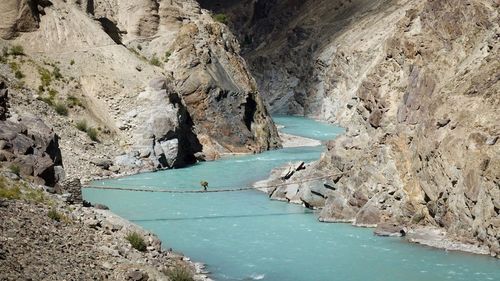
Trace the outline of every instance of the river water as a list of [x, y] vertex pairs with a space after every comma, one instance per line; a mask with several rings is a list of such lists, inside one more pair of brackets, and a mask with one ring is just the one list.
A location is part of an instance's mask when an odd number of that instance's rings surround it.
[[[333, 224], [319, 223], [314, 212], [300, 206], [269, 200], [266, 194], [254, 190], [233, 192], [180, 194], [176, 193], [154, 193], [90, 189], [85, 189], [83, 193], [85, 199], [94, 203], [106, 204], [115, 213], [157, 234], [163, 242], [164, 247], [170, 247], [182, 252], [196, 261], [204, 261], [215, 280], [321, 281], [385, 281], [500, 280], [500, 261], [491, 257], [444, 251], [407, 243], [401, 238], [385, 238], [374, 236], [371, 229], [359, 228], [344, 224]], [[141, 174], [118, 179], [95, 182], [94, 185], [125, 187], [192, 190], [200, 188], [200, 181], [207, 181], [210, 189], [222, 189], [247, 186], [253, 182], [267, 177], [271, 169], [293, 161], [312, 161], [318, 159], [324, 146], [280, 149], [256, 155], [234, 156], [215, 161], [202, 163], [186, 168]], [[343, 132], [341, 128], [299, 117], [275, 117], [275, 123], [285, 126], [283, 132], [321, 140], [328, 140]]]

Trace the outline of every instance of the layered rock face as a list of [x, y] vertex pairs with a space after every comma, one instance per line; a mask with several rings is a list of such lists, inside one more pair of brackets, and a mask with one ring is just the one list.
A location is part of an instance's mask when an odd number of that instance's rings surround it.
[[[223, 24], [215, 22], [207, 11], [201, 9], [195, 1], [106, 1], [72, 1], [52, 0], [50, 5], [40, 5], [41, 13], [33, 31], [18, 30], [8, 37], [14, 39], [0, 42], [2, 46], [22, 45], [26, 56], [8, 56], [8, 63], [15, 62], [19, 69], [24, 87], [35, 91], [21, 91], [21, 95], [12, 99], [13, 113], [34, 112], [55, 127], [63, 140], [61, 144], [67, 173], [71, 176], [83, 178], [183, 166], [201, 159], [214, 159], [225, 153], [256, 152], [279, 147], [280, 143], [275, 127], [261, 99], [255, 83], [239, 53], [238, 41]], [[67, 116], [58, 116], [54, 110], [58, 104], [66, 104], [69, 108]], [[16, 7], [18, 14], [23, 6], [10, 6], [2, 9]], [[9, 72], [5, 66], [2, 71]]]
[[44, 8], [51, 5], [51, 2], [47, 0], [5, 0], [0, 3], [0, 38], [6, 39], [10, 39], [20, 32], [35, 31], [39, 26], [40, 16], [44, 14]]
[[22, 116], [16, 120], [5, 120], [8, 113], [7, 102], [8, 92], [3, 81], [0, 84], [0, 119], [0, 162], [4, 165], [10, 168], [13, 172], [25, 177], [34, 177], [36, 182], [50, 186], [54, 186], [58, 182], [64, 178], [61, 153], [58, 142], [58, 135], [39, 118], [29, 115]]
[[[267, 93], [264, 78], [259, 84], [269, 103], [278, 111], [302, 113], [338, 123], [347, 128], [347, 133], [328, 144], [328, 150], [321, 160], [294, 174], [288, 181], [298, 181], [317, 176], [335, 174], [323, 182], [302, 183], [292, 188], [278, 188], [272, 191], [272, 197], [304, 203], [312, 207], [322, 208], [320, 218], [324, 221], [352, 222], [357, 225], [372, 226], [387, 224], [405, 225], [417, 229], [421, 226], [431, 226], [446, 230], [449, 238], [480, 245], [493, 255], [498, 255], [500, 233], [499, 216], [500, 189], [499, 110], [500, 74], [498, 3], [494, 1], [423, 1], [346, 1], [328, 1], [328, 6], [326, 1], [306, 1], [284, 8], [294, 1], [271, 1], [263, 11], [268, 18], [283, 19], [286, 29], [271, 28], [277, 35], [260, 47], [255, 45], [245, 54], [251, 60], [259, 57], [270, 58], [272, 66], [252, 66], [258, 79], [281, 67], [302, 69], [296, 61], [309, 56], [308, 78], [297, 83], [305, 90], [290, 89], [288, 80], [297, 77], [294, 73], [282, 75], [287, 79], [276, 79], [272, 81], [282, 93]], [[234, 23], [242, 34], [261, 27], [255, 19], [260, 14], [255, 3], [254, 14], [244, 24]], [[302, 55], [290, 59], [281, 48], [272, 47], [284, 45], [291, 47]], [[219, 6], [231, 16], [246, 4], [242, 0], [239, 5]], [[296, 96], [303, 96], [304, 106], [298, 107]], [[299, 30], [309, 30], [309, 36], [298, 37]], [[274, 101], [280, 98], [287, 100], [284, 107]], [[323, 13], [325, 7], [330, 7], [332, 14]], [[316, 44], [314, 48], [301, 49]]]

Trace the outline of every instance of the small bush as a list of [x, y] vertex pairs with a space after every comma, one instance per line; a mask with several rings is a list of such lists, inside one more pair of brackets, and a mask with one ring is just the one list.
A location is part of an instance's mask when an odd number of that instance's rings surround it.
[[9, 65], [10, 68], [13, 72], [21, 70], [20, 69], [19, 63], [18, 65], [16, 62], [10, 62]]
[[63, 219], [63, 215], [58, 212], [57, 211], [55, 208], [51, 208], [53, 209], [49, 210], [48, 214], [47, 214], [49, 218], [53, 219], [54, 220], [59, 222]]
[[150, 61], [150, 64], [156, 66], [160, 67], [162, 63], [160, 61], [156, 56], [155, 54], [154, 54]]
[[89, 126], [86, 131], [88, 136], [89, 136], [90, 139], [97, 142], [98, 140], [98, 136], [97, 138], [98, 132], [95, 128], [90, 128]]
[[70, 63], [71, 66], [75, 64], [75, 61], [73, 60], [71, 60]]
[[54, 105], [55, 112], [56, 111], [59, 115], [63, 116], [67, 116], [68, 114], [68, 110], [65, 104], [63, 103], [59, 103], [59, 102]]
[[16, 70], [14, 74], [17, 79], [21, 79], [25, 77], [25, 76], [20, 70]]
[[48, 92], [48, 94], [50, 98], [50, 99], [54, 100], [58, 93], [57, 91], [53, 89], [49, 89]]
[[50, 106], [53, 106], [54, 102], [51, 98], [47, 97], [38, 97], [38, 99], [44, 102]]
[[60, 78], [64, 78], [63, 77], [60, 71], [60, 68], [56, 66], [55, 65], [52, 73], [52, 76], [57, 80], [62, 79]]
[[167, 62], [168, 62], [171, 55], [171, 53], [167, 51], [165, 54], [165, 58], [164, 61]]
[[38, 71], [40, 75], [41, 85], [44, 87], [46, 87], [50, 85], [52, 80], [52, 76], [50, 71], [45, 68], [40, 67], [38, 70]]
[[0, 187], [0, 198], [9, 199], [20, 199], [21, 197], [21, 192], [20, 188], [16, 186], [16, 187], [9, 188], [5, 187]]
[[20, 56], [25, 55], [23, 47], [20, 45], [15, 45], [11, 47], [10, 54], [14, 56]]
[[228, 23], [228, 16], [226, 14], [220, 13], [219, 14], [215, 14], [213, 17], [214, 20], [221, 23], [226, 24]]
[[142, 50], [142, 46], [140, 45], [138, 45], [137, 48], [140, 52]]
[[186, 267], [184, 266], [176, 266], [178, 267], [171, 268], [164, 270], [164, 274], [168, 276], [170, 280], [175, 281], [192, 281], [194, 280], [192, 272]]
[[78, 121], [75, 126], [77, 129], [83, 132], [86, 132], [88, 128], [87, 126], [87, 122], [84, 120], [80, 120], [82, 121]]
[[131, 232], [133, 233], [129, 233], [126, 237], [126, 240], [129, 241], [133, 248], [134, 248], [139, 251], [146, 251], [146, 245], [144, 240], [142, 236], [136, 232]]
[[21, 170], [19, 166], [14, 164], [13, 164], [9, 166], [9, 169], [10, 171], [18, 176], [20, 175]]
[[42, 203], [47, 201], [47, 199], [43, 191], [39, 189], [31, 189], [26, 193], [25, 194], [25, 198], [28, 200], [33, 202]]
[[75, 106], [78, 106], [83, 107], [83, 106], [82, 102], [76, 97], [71, 95], [67, 97], [67, 101], [69, 105], [70, 109], [71, 108]]

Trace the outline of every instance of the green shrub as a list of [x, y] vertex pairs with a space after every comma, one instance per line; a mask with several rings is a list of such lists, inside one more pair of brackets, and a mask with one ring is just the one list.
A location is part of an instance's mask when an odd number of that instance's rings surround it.
[[75, 61], [73, 60], [71, 60], [70, 63], [71, 66], [75, 64]]
[[194, 280], [192, 272], [186, 267], [184, 266], [177, 266], [175, 267], [164, 270], [164, 274], [168, 276], [170, 280], [175, 281], [192, 281]]
[[160, 61], [156, 56], [156, 54], [154, 54], [151, 59], [150, 62], [150, 64], [156, 66], [160, 67], [162, 63]]
[[63, 116], [67, 116], [68, 114], [68, 110], [65, 104], [59, 102], [54, 105], [55, 112], [56, 111], [59, 115]]
[[20, 199], [21, 197], [21, 193], [20, 188], [16, 186], [16, 187], [9, 188], [5, 187], [0, 187], [0, 198], [9, 199]]
[[15, 45], [11, 47], [10, 54], [14, 56], [20, 56], [25, 55], [23, 47], [20, 45]]
[[165, 54], [165, 58], [164, 61], [167, 62], [168, 62], [171, 55], [171, 54], [168, 50]]
[[88, 128], [87, 126], [87, 122], [85, 120], [81, 120], [77, 122], [75, 126], [77, 129], [83, 132], [86, 132]]
[[228, 16], [226, 14], [220, 13], [218, 14], [213, 15], [213, 19], [216, 21], [221, 23], [226, 24], [228, 23]]
[[44, 193], [41, 189], [29, 189], [29, 191], [25, 193], [25, 198], [30, 201], [40, 203], [46, 202], [47, 200], [47, 199]]
[[9, 166], [9, 169], [10, 171], [18, 176], [20, 175], [21, 170], [19, 166], [14, 164], [13, 164]]
[[39, 69], [38, 67], [38, 71], [40, 75], [41, 85], [44, 87], [46, 87], [50, 85], [52, 80], [52, 76], [50, 71], [48, 69], [40, 67]]
[[10, 62], [9, 65], [10, 69], [14, 72], [20, 70], [20, 68], [19, 64], [16, 63], [18, 62]]
[[18, 71], [14, 71], [16, 72], [14, 73], [16, 78], [19, 79], [21, 79], [25, 77], [25, 76], [20, 70], [16, 70]]
[[55, 65], [52, 73], [52, 74], [55, 79], [58, 80], [62, 78], [63, 78], [63, 77], [60, 71], [60, 68], [56, 66]]
[[49, 218], [50, 218], [56, 221], [60, 222], [63, 218], [64, 216], [58, 212], [57, 211], [55, 208], [51, 208], [53, 209], [49, 210], [48, 214], [47, 214]]
[[142, 50], [142, 46], [139, 44], [137, 47], [137, 48], [140, 52]]
[[83, 106], [83, 105], [81, 101], [76, 97], [71, 95], [70, 94], [67, 98], [67, 102], [68, 102], [70, 108], [76, 106], [84, 107]]
[[38, 99], [44, 102], [50, 106], [52, 106], [54, 103], [54, 101], [48, 97], [38, 97]]
[[52, 89], [48, 89], [48, 94], [50, 99], [54, 100], [58, 93], [56, 90]]
[[136, 232], [131, 232], [133, 233], [129, 233], [126, 237], [126, 240], [129, 241], [133, 248], [134, 248], [139, 251], [146, 251], [146, 246], [145, 242], [143, 238], [140, 234]]
[[98, 132], [95, 128], [88, 127], [90, 128], [87, 128], [86, 132], [90, 139], [97, 142], [98, 140], [98, 136], [97, 138]]

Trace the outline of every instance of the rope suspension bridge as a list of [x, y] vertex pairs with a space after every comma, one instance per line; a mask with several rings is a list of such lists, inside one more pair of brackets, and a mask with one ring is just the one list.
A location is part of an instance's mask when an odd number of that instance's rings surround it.
[[286, 182], [259, 186], [249, 186], [230, 188], [213, 188], [209, 190], [196, 189], [196, 190], [170, 189], [157, 189], [157, 187], [150, 187], [138, 186], [137, 188], [131, 187], [122, 187], [99, 185], [93, 185], [85, 186], [82, 188], [90, 189], [113, 190], [121, 191], [142, 192], [170, 193], [209, 193], [232, 192], [245, 191], [249, 190], [270, 188], [275, 187], [288, 186], [294, 184], [298, 184], [305, 183], [342, 175], [346, 173], [336, 173], [332, 174], [316, 177], [309, 178], [299, 181]]

